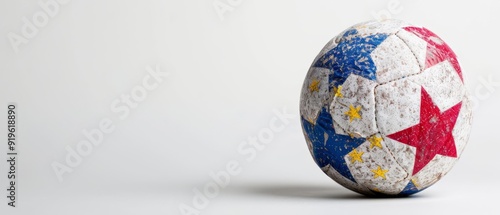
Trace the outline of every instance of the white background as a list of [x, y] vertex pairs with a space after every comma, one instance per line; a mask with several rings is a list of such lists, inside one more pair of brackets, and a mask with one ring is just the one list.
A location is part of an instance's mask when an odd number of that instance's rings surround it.
[[[470, 213], [480, 211], [498, 212], [494, 198], [498, 192], [498, 133], [500, 76], [498, 72], [498, 27], [500, 2], [494, 0], [458, 1], [442, 1], [370, 0], [362, 1], [290, 0], [268, 1], [263, 0], [219, 1], [232, 8], [220, 18], [213, 6], [214, 0], [166, 1], [74, 0], [62, 5], [45, 26], [37, 27], [38, 33], [15, 51], [9, 39], [10, 32], [22, 36], [23, 16], [32, 21], [34, 15], [44, 10], [38, 4], [49, 0], [25, 1], [2, 0], [0, 4], [0, 72], [1, 139], [0, 156], [2, 161], [6, 158], [6, 107], [8, 102], [17, 102], [19, 111], [18, 201], [15, 209], [6, 206], [7, 163], [0, 161], [1, 214], [181, 214], [179, 207], [183, 204], [193, 207], [194, 189], [202, 190], [211, 180], [209, 173], [224, 170], [227, 163], [233, 159], [240, 164], [241, 172], [204, 207], [198, 209], [201, 214], [293, 214], [361, 213], [380, 214]], [[412, 198], [400, 199], [368, 199], [346, 190], [329, 179], [313, 162], [302, 135], [298, 113], [299, 94], [303, 79], [313, 59], [327, 41], [346, 28], [356, 23], [377, 18], [375, 14], [384, 13], [431, 29], [447, 42], [459, 56], [471, 94], [477, 101], [474, 116], [474, 125], [469, 144], [455, 168], [440, 182]], [[102, 143], [59, 181], [51, 165], [55, 162], [64, 164], [68, 147], [75, 148], [78, 143], [86, 138], [82, 132], [98, 128], [99, 122], [105, 118], [112, 120], [116, 130], [104, 136]], [[125, 117], [109, 108], [113, 102], [137, 87], [148, 74], [145, 67], [157, 65], [170, 75]], [[237, 150], [239, 145], [268, 128], [276, 110], [291, 112], [295, 116], [250, 163]]]

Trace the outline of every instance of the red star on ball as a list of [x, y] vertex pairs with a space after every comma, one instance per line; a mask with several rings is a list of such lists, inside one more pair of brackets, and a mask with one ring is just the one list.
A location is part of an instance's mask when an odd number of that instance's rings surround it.
[[415, 161], [413, 171], [413, 176], [423, 168], [438, 154], [450, 157], [457, 157], [457, 153], [454, 139], [452, 135], [452, 131], [454, 127], [460, 111], [462, 103], [461, 102], [442, 112], [439, 109], [434, 103], [429, 95], [422, 86], [421, 91], [420, 123], [413, 126], [386, 136], [402, 143], [415, 147], [416, 149]]
[[459, 76], [463, 83], [462, 72], [455, 53], [451, 49], [444, 41], [435, 34], [429, 30], [425, 28], [417, 27], [404, 27], [405, 31], [411, 32], [427, 42], [426, 61], [425, 69], [435, 65], [446, 60], [448, 60], [455, 70]]

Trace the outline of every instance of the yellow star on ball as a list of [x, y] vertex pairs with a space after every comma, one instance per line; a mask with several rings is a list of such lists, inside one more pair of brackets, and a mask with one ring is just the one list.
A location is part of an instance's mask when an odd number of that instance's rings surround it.
[[361, 114], [360, 116], [359, 112], [361, 108], [361, 106], [357, 106], [356, 109], [352, 104], [349, 106], [349, 110], [346, 112], [344, 113], [349, 117], [349, 121], [351, 122], [355, 119], [361, 119]]
[[374, 173], [374, 178], [376, 178], [380, 177], [381, 178], [386, 179], [386, 175], [385, 174], [390, 170], [385, 170], [383, 169], [379, 166], [378, 165], [377, 169], [370, 170]]
[[359, 152], [355, 149], [348, 154], [348, 155], [351, 159], [351, 163], [355, 163], [357, 161], [361, 163], [363, 163], [362, 154], [363, 156], [364, 152]]
[[319, 87], [320, 81], [316, 79], [313, 79], [309, 86], [309, 90], [312, 94], [312, 92], [317, 92], [319, 91]]
[[340, 85], [337, 87], [333, 86], [335, 87], [333, 87], [334, 97], [337, 97], [342, 98], [343, 96], [342, 92], [341, 94], [342, 86]]
[[381, 140], [382, 141], [383, 140], [382, 137], [378, 137], [377, 135], [374, 135], [369, 138], [368, 139], [369, 143], [370, 141], [370, 149], [374, 147], [382, 148]]

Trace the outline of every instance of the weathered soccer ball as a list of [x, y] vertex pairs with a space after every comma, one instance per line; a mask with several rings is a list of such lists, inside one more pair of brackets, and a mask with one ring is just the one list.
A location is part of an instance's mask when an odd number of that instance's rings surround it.
[[310, 152], [318, 166], [331, 178], [347, 188], [366, 195], [382, 195], [407, 196], [418, 192], [437, 182], [450, 170], [461, 154], [468, 140], [471, 127], [471, 104], [464, 82], [464, 76], [455, 54], [445, 42], [426, 28], [410, 25], [402, 21], [394, 20], [368, 22], [354, 25], [327, 43], [315, 59], [306, 76], [301, 93], [300, 108], [302, 126]]

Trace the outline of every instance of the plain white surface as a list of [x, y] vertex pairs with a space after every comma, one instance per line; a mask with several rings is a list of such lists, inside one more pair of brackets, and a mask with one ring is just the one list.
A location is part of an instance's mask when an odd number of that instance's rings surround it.
[[[434, 186], [410, 199], [367, 199], [344, 189], [328, 178], [313, 162], [303, 137], [298, 116], [299, 91], [310, 63], [328, 40], [352, 24], [371, 19], [382, 10], [389, 10], [389, 0], [369, 1], [242, 1], [220, 19], [213, 7], [213, 0], [171, 1], [73, 1], [61, 6], [57, 14], [27, 43], [19, 46], [19, 52], [14, 52], [7, 36], [10, 32], [21, 34], [23, 16], [30, 19], [41, 9], [37, 1], [15, 1], [3, 0], [0, 6], [0, 71], [0, 106], [4, 111], [7, 103], [13, 101], [19, 103], [19, 179], [18, 208], [8, 208], [5, 201], [0, 201], [0, 214], [181, 214], [178, 207], [182, 204], [192, 205], [193, 189], [201, 189], [211, 181], [210, 172], [223, 170], [230, 160], [240, 162], [241, 173], [231, 178], [231, 183], [202, 210], [201, 214], [299, 214], [323, 213], [418, 214], [444, 212], [471, 213], [479, 211], [498, 212], [494, 198], [497, 192], [498, 162], [496, 155], [500, 148], [496, 136], [498, 128], [500, 86], [495, 85], [498, 76], [498, 1], [398, 1], [401, 11], [392, 16], [430, 29], [442, 37], [459, 56], [472, 96], [478, 99], [470, 142], [462, 157], [450, 174]], [[85, 138], [81, 131], [95, 129], [102, 118], [110, 118], [116, 127], [114, 132], [105, 135], [103, 143], [94, 149], [72, 173], [64, 175], [61, 183], [50, 165], [54, 162], [64, 162], [67, 146], [74, 147]], [[122, 120], [110, 107], [113, 102], [139, 85], [147, 74], [146, 67], [158, 65], [170, 75]], [[248, 163], [248, 156], [238, 153], [238, 147], [267, 127], [275, 116], [274, 109], [284, 109], [297, 116]], [[6, 187], [6, 162], [0, 162], [0, 188]], [[1, 138], [6, 139], [6, 122], [0, 120]], [[0, 157], [5, 156], [5, 141], [0, 141]], [[484, 84], [490, 78], [494, 84]]]

